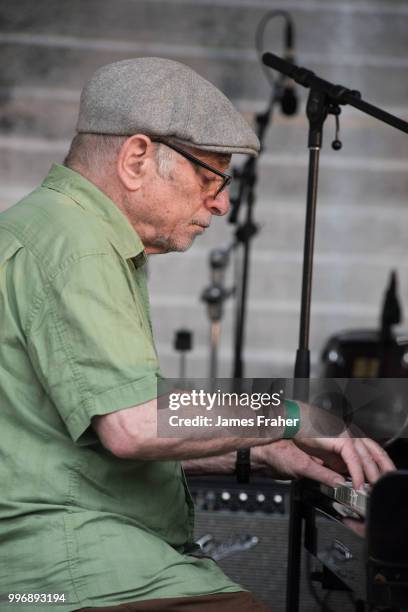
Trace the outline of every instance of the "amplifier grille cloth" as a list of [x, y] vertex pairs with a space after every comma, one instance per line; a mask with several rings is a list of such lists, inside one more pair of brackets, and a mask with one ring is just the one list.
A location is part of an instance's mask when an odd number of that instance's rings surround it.
[[[259, 540], [255, 546], [248, 550], [234, 552], [229, 556], [217, 561], [229, 577], [249, 590], [273, 612], [284, 612], [285, 606], [288, 529], [288, 515], [269, 515], [224, 511], [220, 512], [196, 511], [196, 539], [210, 533], [217, 542], [231, 542], [244, 535], [256, 536]], [[302, 562], [302, 572], [300, 602], [300, 612], [317, 612], [320, 608], [308, 589], [306, 578], [306, 554], [304, 550]], [[351, 612], [355, 609], [347, 593], [336, 591], [329, 594], [326, 602], [334, 612]], [[321, 590], [319, 583], [314, 583], [320, 597], [324, 598], [328, 591]], [[312, 565], [317, 566], [314, 559]]]

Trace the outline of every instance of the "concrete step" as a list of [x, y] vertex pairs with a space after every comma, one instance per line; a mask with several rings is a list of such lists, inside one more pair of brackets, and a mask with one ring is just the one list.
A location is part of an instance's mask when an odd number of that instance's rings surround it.
[[[317, 211], [316, 234], [316, 251], [320, 253], [334, 252], [348, 254], [366, 255], [368, 263], [371, 256], [394, 257], [396, 261], [405, 255], [404, 237], [408, 228], [408, 212], [401, 207], [387, 206], [385, 201], [382, 207], [356, 206], [356, 210], [345, 206], [325, 205], [322, 198]], [[291, 204], [277, 205], [272, 201], [259, 204], [253, 214], [260, 230], [252, 242], [256, 251], [291, 251], [299, 253], [303, 250], [304, 216], [305, 207]], [[230, 225], [226, 225], [224, 219], [216, 219], [205, 234], [196, 239], [197, 246], [211, 249], [213, 244], [222, 245], [230, 243], [233, 232]]]
[[[368, 161], [364, 158], [344, 156], [323, 152], [319, 178], [318, 204], [319, 210], [332, 205], [339, 205], [352, 208], [356, 206], [377, 207], [386, 206], [405, 209], [408, 186], [408, 159], [384, 158]], [[21, 136], [0, 136], [0, 180], [3, 188], [19, 186], [34, 187], [43, 179], [53, 161], [61, 163], [69, 147], [69, 140], [48, 140], [41, 138], [25, 138]], [[287, 155], [283, 153], [267, 153], [261, 158], [259, 167], [258, 200], [256, 207], [256, 216], [275, 212], [274, 205], [287, 201], [289, 214], [291, 209], [291, 202], [304, 206], [307, 178], [307, 151], [296, 156]], [[5, 197], [2, 203], [3, 207], [13, 203]]]
[[[35, 86], [39, 84], [49, 87], [65, 87], [79, 90], [95, 69], [104, 64], [136, 56], [153, 55], [171, 58], [186, 63], [216, 85], [231, 98], [267, 99], [269, 87], [258, 61], [255, 56], [239, 58], [235, 50], [226, 57], [214, 58], [210, 50], [203, 48], [199, 54], [193, 54], [191, 48], [178, 48], [177, 46], [147, 45], [124, 40], [114, 43], [104, 40], [95, 42], [91, 45], [82, 39], [73, 37], [64, 38], [58, 37], [52, 42], [45, 38], [39, 38], [3, 35], [0, 39], [3, 59], [1, 82], [3, 86], [13, 86], [21, 84], [23, 77], [25, 85]], [[322, 77], [361, 91], [364, 99], [380, 106], [398, 105], [400, 101], [406, 99], [407, 87], [405, 76], [408, 62], [404, 59], [371, 65], [348, 64], [344, 65], [335, 64], [322, 60], [325, 56], [319, 52], [312, 60], [307, 62], [309, 68]]]
[[[19, 0], [18, 3], [7, 2], [1, 9], [3, 33], [14, 33], [71, 36], [86, 40], [102, 38], [123, 41], [134, 41], [145, 46], [158, 41], [162, 44], [201, 46], [223, 51], [230, 48], [250, 51], [254, 50], [254, 35], [256, 27], [262, 16], [271, 9], [282, 8], [282, 2], [262, 1], [206, 1], [122, 0], [113, 3], [108, 0], [59, 0], [57, 4], [52, 0], [39, 0], [33, 4], [30, 0]], [[374, 63], [376, 58], [393, 57], [405, 58], [407, 46], [406, 31], [407, 9], [403, 2], [340, 3], [336, 2], [299, 0], [285, 3], [285, 7], [291, 14], [296, 26], [296, 44], [299, 55], [320, 53], [327, 61], [339, 63], [361, 63], [361, 55]], [[283, 26], [281, 19], [276, 19], [268, 25], [265, 38], [267, 47], [277, 52], [281, 49]]]
[[[292, 376], [295, 353], [298, 343], [298, 314], [270, 313], [261, 315], [249, 306], [246, 328], [246, 341], [244, 345], [244, 360], [248, 367], [246, 376]], [[179, 356], [173, 348], [174, 334], [179, 328], [190, 329], [193, 333], [193, 351], [186, 357], [196, 363], [197, 370], [190, 374], [204, 377], [208, 375], [210, 346], [209, 341], [209, 325], [207, 317], [201, 307], [152, 305], [153, 326], [159, 355], [163, 362], [167, 376], [178, 376]], [[345, 330], [358, 329], [377, 329], [378, 317], [371, 313], [351, 317], [323, 315], [316, 312], [312, 309], [310, 345], [313, 375], [318, 375], [321, 367], [321, 352], [330, 336]], [[230, 376], [232, 371], [233, 357], [233, 333], [232, 310], [225, 314], [222, 324], [222, 330], [219, 348], [219, 359], [221, 363], [221, 376]], [[407, 330], [402, 326], [399, 331]]]
[[[294, 351], [297, 346], [299, 326], [299, 314], [293, 303], [291, 310], [274, 310], [272, 303], [270, 309], [265, 305], [260, 309], [256, 303], [250, 304], [248, 309], [247, 328], [247, 343], [248, 349], [267, 350], [272, 349], [281, 351], [285, 350]], [[190, 328], [195, 331], [196, 345], [201, 346], [208, 346], [209, 328], [207, 313], [203, 305], [199, 303], [195, 304], [188, 301], [179, 296], [174, 301], [156, 299], [152, 296], [152, 314], [156, 340], [161, 343], [171, 344], [175, 330], [185, 327]], [[330, 335], [347, 329], [376, 328], [378, 324], [378, 308], [361, 308], [355, 313], [331, 313], [327, 311], [319, 312], [317, 308], [312, 308], [311, 329], [311, 349], [316, 352], [321, 350]], [[231, 306], [226, 312], [222, 326], [222, 342], [232, 343], [233, 333], [233, 314]]]
[[[52, 140], [71, 139], [74, 133], [78, 112], [80, 89], [64, 89], [61, 83], [60, 87], [28, 86], [0, 87], [0, 133], [7, 134], [22, 135], [26, 138], [43, 138]], [[348, 106], [341, 115], [341, 129], [340, 136], [343, 142], [343, 150], [337, 153], [333, 152], [330, 145], [334, 137], [334, 120], [330, 117], [325, 124], [325, 135], [322, 156], [322, 163], [343, 164], [351, 157], [361, 158], [360, 164], [364, 162], [367, 168], [379, 163], [379, 159], [408, 159], [408, 143], [405, 135]], [[299, 113], [294, 117], [286, 118], [276, 108], [264, 141], [264, 155], [274, 158], [278, 155], [293, 156], [306, 163], [308, 124], [305, 113], [305, 107], [303, 103], [299, 108]], [[250, 124], [254, 126], [254, 114], [266, 109], [267, 102], [236, 99], [235, 102]], [[406, 107], [391, 107], [386, 110], [408, 121], [408, 106]]]
[[[399, 283], [399, 295], [402, 303], [408, 304], [408, 267], [398, 258], [389, 258], [377, 257], [373, 260], [351, 255], [343, 258], [341, 253], [334, 253], [323, 256], [318, 252], [315, 258], [313, 282], [313, 302], [319, 304], [319, 309], [331, 312], [341, 309], [345, 312], [366, 308], [379, 313], [390, 270], [394, 268], [398, 271]], [[301, 256], [295, 261], [292, 252], [258, 252], [255, 248], [251, 257], [249, 295], [251, 301], [267, 307], [293, 310], [298, 308], [301, 289]], [[149, 289], [152, 295], [164, 300], [166, 296], [192, 300], [198, 305], [203, 290], [211, 284], [208, 262], [208, 252], [201, 249], [191, 253], [176, 256], [170, 255], [149, 258]], [[229, 288], [235, 285], [231, 267], [227, 273], [224, 285]]]
[[[288, 352], [269, 350], [267, 352], [255, 351], [246, 351], [244, 372], [246, 377], [268, 378], [273, 377], [292, 377], [293, 371], [294, 355]], [[187, 356], [187, 376], [201, 378], [207, 378], [209, 374], [209, 349], [205, 346], [194, 348]], [[158, 347], [159, 359], [163, 374], [170, 378], [178, 378], [180, 371], [180, 357], [171, 345], [160, 345]], [[219, 355], [218, 362], [218, 378], [228, 378], [232, 376], [233, 368], [233, 355], [231, 351], [222, 350]], [[319, 364], [312, 364], [313, 373], [319, 372]]]

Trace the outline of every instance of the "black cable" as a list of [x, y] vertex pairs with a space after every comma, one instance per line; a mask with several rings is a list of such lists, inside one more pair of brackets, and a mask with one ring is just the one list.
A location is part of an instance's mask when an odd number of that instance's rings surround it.
[[328, 605], [326, 601], [330, 592], [327, 593], [324, 598], [321, 598], [316, 589], [311, 578], [312, 570], [311, 563], [312, 559], [312, 555], [308, 552], [306, 554], [306, 575], [308, 587], [311, 594], [314, 599], [319, 606], [322, 612], [335, 612]]
[[262, 56], [265, 50], [264, 43], [264, 39], [266, 27], [272, 19], [279, 16], [284, 18], [287, 24], [293, 25], [291, 17], [288, 12], [281, 10], [273, 10], [268, 12], [262, 17], [257, 26], [255, 34], [255, 44], [259, 62], [266, 78], [273, 88], [275, 85], [275, 80], [272, 71], [265, 66], [262, 61]]

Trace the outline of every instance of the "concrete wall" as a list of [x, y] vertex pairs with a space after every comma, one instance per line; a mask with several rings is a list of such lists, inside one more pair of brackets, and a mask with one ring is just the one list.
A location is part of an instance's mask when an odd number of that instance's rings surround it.
[[[106, 63], [138, 55], [157, 55], [183, 61], [200, 72], [230, 96], [249, 120], [266, 106], [270, 89], [256, 58], [253, 35], [258, 21], [269, 9], [284, 8], [291, 12], [297, 27], [297, 63], [308, 66], [323, 77], [360, 90], [364, 98], [408, 120], [408, 7], [404, 1], [291, 0], [287, 1], [237, 0], [5, 0], [0, 4], [0, 36], [2, 67], [0, 78], [0, 206], [5, 209], [42, 179], [52, 161], [61, 161], [73, 135], [80, 88], [96, 67]], [[348, 107], [341, 115], [342, 152], [336, 153], [329, 147], [334, 134], [334, 118], [327, 120], [321, 162], [311, 334], [313, 361], [316, 365], [321, 347], [330, 334], [346, 328], [376, 326], [383, 289], [391, 268], [398, 269], [402, 304], [408, 307], [408, 261], [406, 257], [408, 228], [408, 137]], [[261, 229], [253, 244], [246, 350], [247, 376], [290, 375], [297, 341], [307, 162], [307, 124], [304, 113], [306, 90], [302, 90], [302, 111], [296, 118], [285, 118], [276, 113], [259, 166], [260, 172], [255, 217]], [[195, 348], [189, 360], [189, 374], [206, 376], [208, 367], [208, 324], [205, 307], [198, 299], [209, 278], [207, 259], [210, 248], [229, 244], [233, 230], [225, 219], [215, 219], [213, 227], [188, 253], [151, 257], [150, 274], [152, 310], [158, 347], [165, 373], [176, 376], [178, 363], [172, 345], [174, 330], [185, 325], [195, 332]], [[222, 333], [221, 374], [231, 374], [233, 312], [232, 303], [227, 306]], [[269, 50], [281, 53], [282, 25], [278, 19], [267, 28], [266, 45]]]

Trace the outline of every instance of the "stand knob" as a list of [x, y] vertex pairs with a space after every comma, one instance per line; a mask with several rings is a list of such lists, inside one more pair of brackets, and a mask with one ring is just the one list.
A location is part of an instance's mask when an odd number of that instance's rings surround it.
[[341, 149], [342, 148], [342, 144], [339, 138], [340, 131], [340, 127], [339, 116], [341, 111], [340, 107], [336, 106], [333, 106], [329, 111], [331, 115], [332, 113], [335, 117], [335, 138], [332, 142], [331, 145], [333, 150], [337, 151]]
[[192, 349], [192, 331], [184, 329], [181, 329], [176, 332], [174, 346], [176, 350], [181, 351], [188, 351]]
[[181, 329], [176, 332], [174, 342], [174, 349], [180, 352], [180, 368], [179, 375], [182, 380], [186, 377], [186, 362], [185, 358], [186, 352], [192, 350], [192, 341], [193, 335], [191, 331], [185, 329]]

